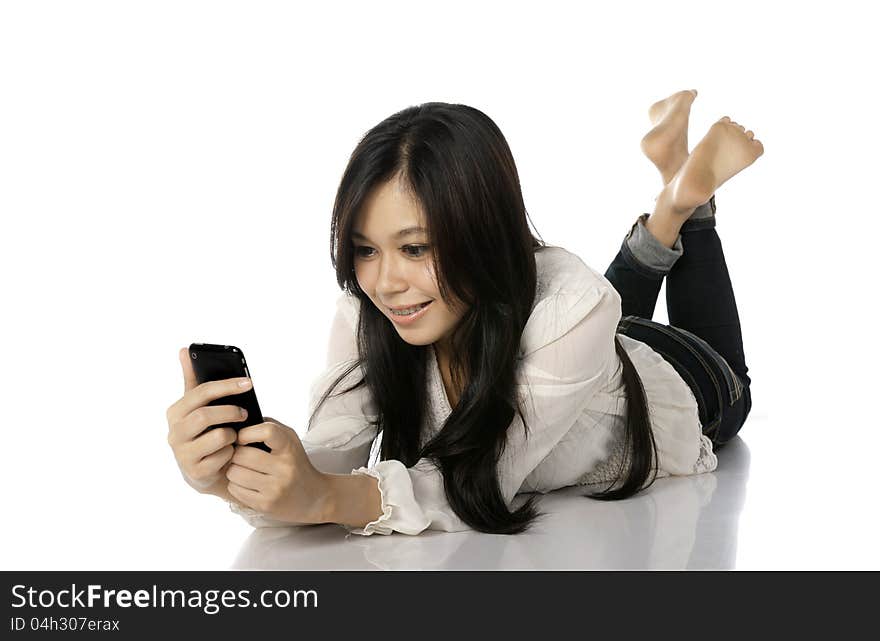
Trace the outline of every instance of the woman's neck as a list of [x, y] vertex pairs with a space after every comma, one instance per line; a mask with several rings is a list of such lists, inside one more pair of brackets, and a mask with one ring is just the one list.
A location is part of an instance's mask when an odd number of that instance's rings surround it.
[[452, 381], [450, 361], [448, 354], [442, 347], [435, 343], [434, 346], [435, 355], [443, 384], [450, 407], [454, 408], [457, 404], [460, 398], [461, 390], [456, 389]]

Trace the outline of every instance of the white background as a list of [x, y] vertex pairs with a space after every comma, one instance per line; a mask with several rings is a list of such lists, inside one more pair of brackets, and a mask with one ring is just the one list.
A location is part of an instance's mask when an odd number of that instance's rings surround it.
[[[184, 391], [177, 350], [193, 341], [239, 345], [247, 356], [263, 412], [304, 430], [309, 386], [322, 367], [338, 289], [330, 262], [329, 221], [336, 188], [351, 151], [368, 128], [406, 106], [428, 101], [460, 102], [480, 108], [500, 126], [514, 152], [530, 217], [546, 243], [565, 246], [603, 273], [638, 214], [650, 210], [662, 185], [657, 171], [639, 150], [651, 103], [683, 88], [700, 90], [691, 112], [690, 147], [724, 114], [754, 131], [766, 153], [717, 192], [718, 226], [736, 292], [752, 384], [756, 430], [742, 429], [752, 457], [747, 503], [740, 517], [737, 568], [880, 568], [875, 483], [880, 422], [876, 415], [876, 196], [878, 125], [876, 25], [864, 3], [674, 2], [607, 3], [445, 2], [298, 3], [238, 2], [8, 2], [0, 5], [0, 185], [3, 365], [0, 376], [3, 399], [3, 569], [82, 569], [225, 568], [251, 528], [216, 499], [196, 494], [182, 481], [167, 442], [166, 410]], [[655, 319], [666, 322], [662, 292]]]

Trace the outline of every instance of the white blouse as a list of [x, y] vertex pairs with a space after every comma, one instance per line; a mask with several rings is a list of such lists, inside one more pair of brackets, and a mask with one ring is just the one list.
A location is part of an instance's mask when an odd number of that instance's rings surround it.
[[[622, 455], [627, 403], [620, 359], [615, 350], [614, 339], [621, 312], [621, 296], [604, 276], [589, 267], [576, 255], [560, 247], [549, 246], [535, 254], [538, 276], [537, 296], [521, 339], [518, 384], [523, 410], [530, 432], [526, 440], [520, 415], [515, 415], [509, 428], [507, 446], [498, 464], [499, 482], [508, 508], [518, 492], [547, 492], [571, 485], [611, 482]], [[383, 514], [363, 528], [342, 526], [360, 535], [402, 533], [415, 535], [425, 530], [457, 531], [470, 529], [453, 511], [446, 499], [442, 474], [428, 458], [407, 469], [399, 460], [377, 461], [381, 436], [369, 422], [377, 413], [365, 385], [342, 396], [329, 396], [301, 441], [314, 466], [324, 473], [369, 475], [378, 479]], [[642, 379], [658, 454], [657, 477], [712, 472], [718, 464], [709, 439], [702, 434], [696, 399], [688, 385], [666, 360], [646, 344], [621, 334], [619, 338]], [[341, 294], [331, 330], [327, 369], [312, 385], [309, 415], [328, 386], [357, 357], [356, 332], [360, 304], [357, 297]], [[423, 444], [440, 429], [451, 411], [433, 349], [429, 349], [428, 377], [429, 409], [421, 432]], [[256, 527], [287, 526], [292, 524], [270, 519], [249, 508], [230, 502], [230, 508]], [[362, 377], [357, 367], [340, 384], [336, 391], [349, 387]]]

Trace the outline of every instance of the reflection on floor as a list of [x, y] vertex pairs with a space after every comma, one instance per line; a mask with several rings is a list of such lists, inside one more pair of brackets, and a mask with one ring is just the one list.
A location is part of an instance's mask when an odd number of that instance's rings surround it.
[[[362, 536], [350, 534], [338, 525], [255, 529], [242, 546], [232, 569], [345, 570], [489, 569], [508, 570], [547, 569], [560, 570], [589, 569], [727, 569], [735, 567], [739, 516], [745, 501], [745, 489], [749, 471], [749, 451], [744, 441], [738, 436], [716, 452], [720, 461], [715, 473], [658, 479], [648, 490], [626, 501], [604, 502], [583, 498], [586, 487], [569, 487], [542, 496], [538, 509], [548, 515], [531, 531], [517, 536], [491, 535], [474, 532], [424, 532], [416, 537], [401, 534]], [[516, 498], [515, 507], [528, 495]]]

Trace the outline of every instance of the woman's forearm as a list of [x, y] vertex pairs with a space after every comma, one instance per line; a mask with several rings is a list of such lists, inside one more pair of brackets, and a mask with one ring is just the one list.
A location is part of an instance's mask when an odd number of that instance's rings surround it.
[[328, 490], [325, 515], [325, 522], [358, 527], [363, 527], [367, 524], [378, 519], [382, 514], [381, 494], [378, 487], [378, 481], [375, 477], [359, 474], [328, 474]]
[[[327, 486], [322, 512], [323, 516], [316, 522], [333, 523], [361, 527], [379, 518], [382, 514], [381, 494], [378, 488], [378, 480], [372, 476], [348, 474], [326, 474]], [[226, 501], [242, 505], [239, 501], [229, 493], [225, 486], [212, 489], [205, 493], [214, 495]]]

